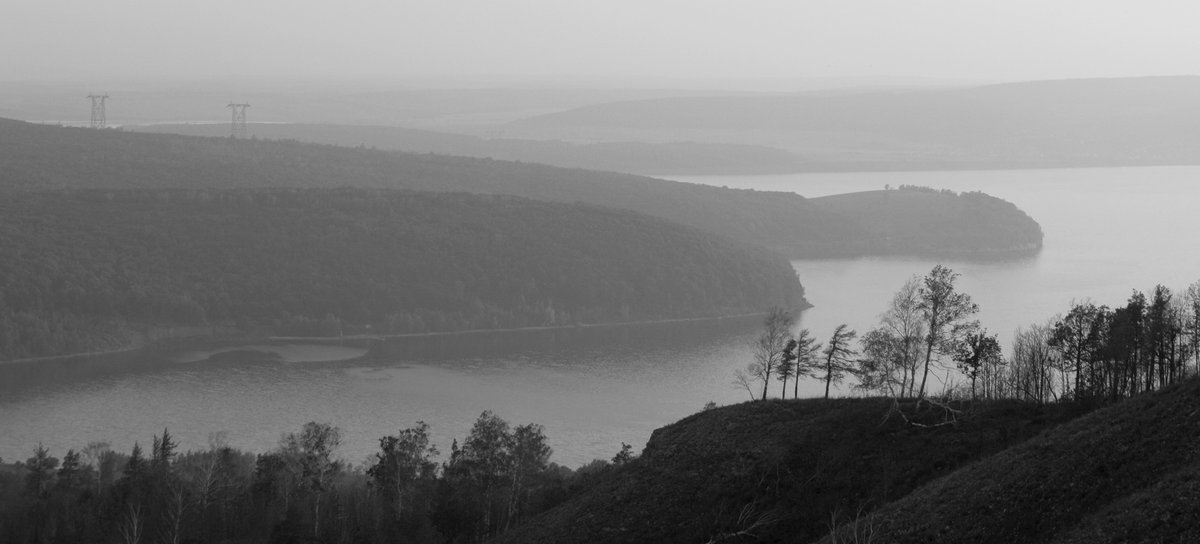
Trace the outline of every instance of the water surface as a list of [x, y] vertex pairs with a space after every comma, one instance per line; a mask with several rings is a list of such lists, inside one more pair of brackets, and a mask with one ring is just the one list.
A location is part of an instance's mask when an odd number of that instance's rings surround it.
[[[279, 435], [312, 420], [331, 422], [345, 429], [343, 456], [356, 463], [371, 453], [378, 437], [423, 419], [431, 424], [435, 442], [446, 452], [452, 439], [464, 437], [478, 414], [487, 408], [514, 423], [536, 422], [545, 425], [557, 462], [570, 466], [614, 455], [624, 441], [640, 449], [654, 429], [697, 411], [709, 400], [722, 404], [744, 400], [747, 394], [729, 385], [733, 371], [749, 362], [748, 342], [757, 327], [756, 319], [442, 337], [405, 347], [392, 359], [374, 363], [321, 363], [329, 354], [292, 346], [285, 362], [208, 364], [196, 356], [124, 355], [96, 363], [61, 363], [34, 372], [0, 367], [0, 459], [24, 459], [40, 440], [57, 455], [93, 440], [107, 440], [126, 452], [136, 439], [146, 446], [153, 434], [168, 426], [186, 448], [203, 447], [210, 432], [227, 431], [232, 445], [261, 452], [275, 445]], [[1200, 279], [1200, 214], [1200, 167], [954, 172], [852, 173], [686, 178], [682, 180], [734, 187], [796, 192], [809, 197], [911, 184], [962, 191], [979, 189], [1017, 204], [1043, 225], [1046, 246], [1037, 256], [1002, 262], [944, 261], [962, 276], [960, 286], [981, 305], [980, 319], [1007, 344], [1013, 328], [1048, 319], [1076, 299], [1090, 298], [1105, 304], [1123, 304], [1133, 289], [1150, 290], [1159, 282], [1176, 290]], [[861, 258], [793, 262], [814, 307], [801, 315], [801, 324], [823, 338], [840, 322], [865, 332], [892, 294], [911, 275], [925, 273], [937, 263], [927, 259]], [[818, 383], [805, 383], [801, 395], [815, 396], [823, 390]]]

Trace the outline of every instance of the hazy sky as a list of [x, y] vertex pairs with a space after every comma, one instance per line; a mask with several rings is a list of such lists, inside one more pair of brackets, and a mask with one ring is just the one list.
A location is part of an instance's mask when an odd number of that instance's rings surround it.
[[262, 76], [341, 76], [383, 78], [516, 75], [657, 78], [790, 78], [888, 75], [993, 80], [1200, 73], [1200, 2], [1191, 0], [548, 0], [4, 0], [0, 42], [0, 80]]

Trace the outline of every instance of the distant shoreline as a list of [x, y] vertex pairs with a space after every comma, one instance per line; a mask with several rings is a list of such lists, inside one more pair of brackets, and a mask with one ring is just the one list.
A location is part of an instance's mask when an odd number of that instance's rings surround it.
[[[0, 360], [0, 367], [12, 365], [64, 362], [73, 359], [157, 351], [166, 352], [203, 351], [251, 345], [257, 343], [304, 343], [324, 345], [345, 342], [366, 342], [367, 354], [336, 362], [368, 358], [372, 355], [370, 349], [374, 342], [396, 339], [414, 338], [449, 337], [462, 335], [591, 329], [676, 323], [715, 321], [730, 319], [742, 319], [766, 315], [766, 311], [746, 313], [707, 317], [679, 318], [565, 325], [486, 329], [478, 329], [387, 334], [357, 334], [341, 336], [309, 336], [213, 335], [201, 334], [167, 339], [118, 349], [81, 352], [16, 359]], [[812, 307], [811, 303], [792, 310], [801, 312]]]

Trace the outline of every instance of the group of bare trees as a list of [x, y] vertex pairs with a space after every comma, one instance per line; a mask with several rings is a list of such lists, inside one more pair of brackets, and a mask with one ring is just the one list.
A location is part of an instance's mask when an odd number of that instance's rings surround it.
[[1011, 358], [1007, 360], [1007, 366], [989, 377], [986, 394], [992, 397], [1009, 397], [1041, 402], [1069, 399], [1109, 402], [1165, 386], [1195, 373], [1200, 362], [1200, 284], [1199, 280], [1177, 295], [1163, 285], [1156, 286], [1150, 296], [1135, 290], [1124, 305], [1111, 308], [1088, 301], [1073, 302], [1065, 315], [1018, 330], [1014, 336]]
[[839, 383], [850, 373], [856, 372], [854, 359], [858, 352], [851, 346], [858, 333], [844, 324], [838, 326], [826, 344], [818, 343], [808, 329], [800, 329], [794, 336], [791, 332], [793, 321], [791, 315], [783, 309], [776, 307], [769, 311], [764, 321], [764, 328], [751, 344], [753, 359], [746, 369], [736, 371], [733, 384], [746, 390], [752, 399], [758, 398], [765, 400], [768, 396], [770, 382], [773, 376], [781, 382], [781, 398], [787, 398], [788, 382], [792, 383], [793, 398], [798, 396], [800, 379], [805, 376], [824, 381], [827, 399], [831, 384]]
[[923, 399], [930, 393], [929, 375], [936, 369], [957, 370], [959, 383], [952, 376], [943, 386], [943, 393], [972, 398], [1014, 398], [1033, 401], [1086, 400], [1112, 401], [1166, 385], [1195, 372], [1200, 365], [1200, 281], [1177, 294], [1159, 284], [1149, 297], [1135, 290], [1125, 305], [1113, 308], [1088, 302], [1073, 302], [1068, 312], [1043, 323], [1015, 330], [1007, 358], [997, 336], [974, 319], [979, 309], [969, 295], [955, 288], [959, 274], [939, 264], [923, 277], [912, 276], [894, 295], [876, 326], [860, 337], [857, 350], [851, 343], [858, 335], [845, 324], [838, 326], [822, 350], [806, 329], [791, 337], [792, 319], [784, 310], [773, 309], [766, 318], [764, 329], [753, 344], [753, 360], [746, 370], [736, 372], [734, 384], [747, 390], [753, 398], [766, 399], [772, 375], [783, 383], [782, 398], [786, 398], [788, 380], [793, 380], [793, 397], [797, 397], [799, 378], [808, 377], [824, 381], [826, 398], [832, 385], [851, 375], [858, 379], [855, 388], [889, 396]]

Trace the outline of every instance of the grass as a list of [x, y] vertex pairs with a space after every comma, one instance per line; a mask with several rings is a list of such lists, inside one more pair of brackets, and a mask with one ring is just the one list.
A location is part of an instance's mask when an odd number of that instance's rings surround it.
[[883, 543], [969, 542], [986, 543], [1200, 542], [1200, 379], [1194, 379], [1086, 415], [929, 484], [878, 510], [869, 520], [886, 538]]
[[909, 426], [896, 417], [885, 419], [892, 402], [884, 399], [814, 399], [747, 403], [701, 412], [656, 431], [639, 459], [618, 470], [559, 507], [502, 538], [502, 542], [810, 542], [829, 534], [831, 517], [835, 512], [858, 519], [878, 506], [899, 499], [920, 486], [1077, 416], [1080, 410], [1069, 406], [1039, 406], [1009, 402], [987, 403], [957, 425], [923, 429]]

